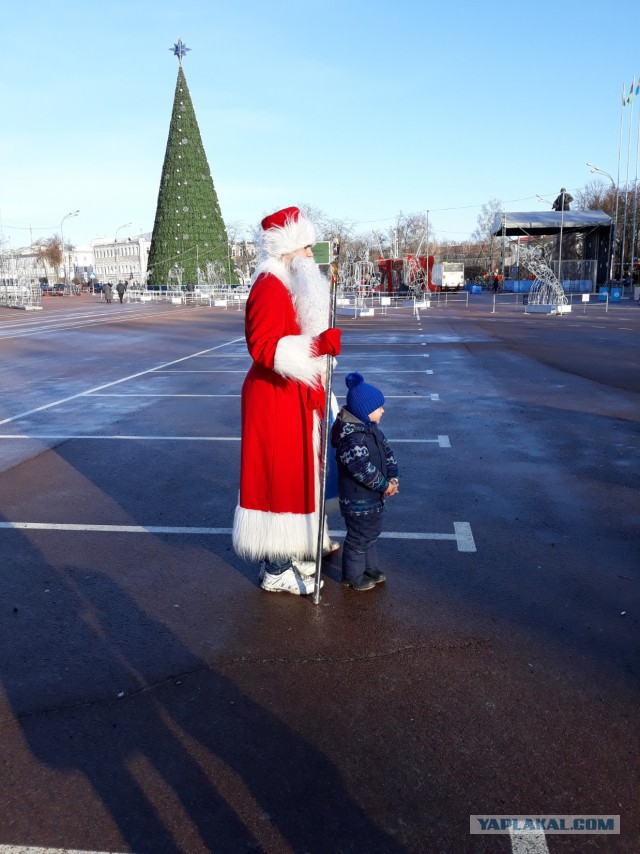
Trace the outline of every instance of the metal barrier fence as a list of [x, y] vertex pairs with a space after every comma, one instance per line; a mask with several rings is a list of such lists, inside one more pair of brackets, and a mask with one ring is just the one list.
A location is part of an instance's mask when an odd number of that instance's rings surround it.
[[0, 284], [0, 306], [7, 307], [31, 310], [38, 310], [42, 308], [42, 291], [39, 285]]
[[561, 315], [581, 306], [585, 314], [588, 307], [591, 310], [599, 309], [608, 314], [610, 298], [608, 292], [592, 293], [566, 293], [567, 305], [561, 306], [561, 310], [554, 310], [554, 306], [529, 306], [527, 293], [498, 292], [492, 294], [492, 303], [491, 313], [495, 314], [500, 306], [507, 307], [512, 309], [522, 305], [525, 314], [534, 312], [534, 308], [539, 309], [535, 313], [539, 313], [540, 308], [546, 309], [548, 313], [555, 313]]
[[[451, 292], [441, 291], [404, 294], [391, 294], [371, 290], [338, 288], [337, 305], [338, 314], [345, 316], [364, 317], [376, 314], [386, 315], [389, 308], [411, 308], [414, 314], [421, 310], [433, 308], [446, 308], [451, 304], [463, 305], [468, 309], [470, 294], [468, 290]], [[191, 291], [178, 289], [155, 291], [131, 288], [126, 291], [124, 298], [126, 302], [170, 302], [175, 305], [217, 307], [239, 311], [243, 310], [250, 292], [250, 285], [202, 285]], [[605, 313], [609, 313], [610, 295], [602, 291], [598, 293], [566, 293], [568, 304], [555, 311], [553, 306], [541, 307], [549, 313], [559, 314], [578, 310], [582, 305], [583, 312], [601, 310]], [[533, 313], [537, 308], [528, 304], [528, 293], [503, 291], [486, 294], [492, 298], [483, 302], [493, 315], [501, 309], [510, 310], [522, 308], [522, 313]], [[2, 287], [0, 284], [0, 304], [2, 304]], [[39, 288], [36, 297], [40, 297]]]
[[248, 297], [249, 291], [248, 286], [215, 285], [203, 285], [197, 287], [192, 291], [181, 289], [148, 290], [141, 288], [128, 288], [124, 295], [124, 301], [129, 302], [166, 302], [183, 305], [217, 307], [241, 307]]

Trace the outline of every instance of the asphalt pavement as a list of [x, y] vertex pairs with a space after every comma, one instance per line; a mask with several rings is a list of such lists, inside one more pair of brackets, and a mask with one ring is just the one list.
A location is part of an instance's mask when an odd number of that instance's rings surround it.
[[[45, 300], [42, 313], [0, 309], [0, 763], [0, 854], [26, 850], [113, 852], [328, 852], [636, 852], [640, 849], [638, 789], [639, 614], [640, 307], [634, 303], [576, 305], [568, 316], [530, 315], [513, 298], [467, 295], [414, 310], [408, 304], [361, 318], [343, 308], [338, 319], [344, 340], [333, 384], [340, 400], [347, 372], [357, 370], [387, 396], [382, 427], [400, 462], [400, 495], [389, 500], [379, 549], [388, 582], [362, 594], [340, 586], [340, 554], [325, 561], [321, 603], [260, 591], [256, 567], [236, 558], [230, 536], [239, 478], [240, 387], [248, 366], [242, 310], [161, 304], [106, 304], [91, 295]], [[470, 835], [470, 815], [620, 815], [621, 833], [613, 835]], [[330, 530], [343, 537], [341, 518], [331, 515]]]

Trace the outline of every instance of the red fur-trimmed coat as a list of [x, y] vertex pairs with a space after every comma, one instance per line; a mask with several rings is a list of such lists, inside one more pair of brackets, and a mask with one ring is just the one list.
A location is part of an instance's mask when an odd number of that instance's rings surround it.
[[323, 360], [312, 354], [312, 335], [302, 334], [290, 290], [291, 284], [285, 266], [275, 260], [262, 265], [248, 298], [245, 319], [245, 332], [248, 349], [253, 361], [242, 388], [242, 429], [240, 495], [234, 518], [233, 542], [236, 552], [243, 557], [257, 560], [266, 557], [272, 559], [292, 557], [308, 558], [316, 554], [318, 521], [316, 511], [319, 483], [319, 421], [317, 411], [323, 407], [324, 393], [318, 384]]

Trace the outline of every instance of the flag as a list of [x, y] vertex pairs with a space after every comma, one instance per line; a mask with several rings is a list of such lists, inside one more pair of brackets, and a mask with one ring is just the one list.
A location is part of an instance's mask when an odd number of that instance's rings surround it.
[[625, 84], [623, 84], [622, 87], [622, 103], [623, 109], [625, 105], [626, 107], [627, 99], [626, 101], [625, 90]]
[[640, 76], [635, 90], [635, 95], [637, 96], [640, 92]]
[[631, 103], [635, 86], [635, 78], [634, 78], [631, 85], [628, 97], [627, 98], [627, 103]]

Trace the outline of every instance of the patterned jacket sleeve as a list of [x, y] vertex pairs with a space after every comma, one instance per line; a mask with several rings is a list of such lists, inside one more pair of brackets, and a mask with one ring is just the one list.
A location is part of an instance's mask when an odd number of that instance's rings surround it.
[[387, 465], [387, 471], [389, 479], [396, 478], [398, 477], [398, 465], [394, 453], [383, 434], [382, 435], [383, 445], [385, 450]]
[[362, 485], [376, 492], [384, 493], [390, 483], [382, 473], [370, 460], [369, 451], [365, 444], [358, 440], [358, 434], [354, 433], [344, 437], [339, 446], [337, 457], [346, 467], [354, 479]]

